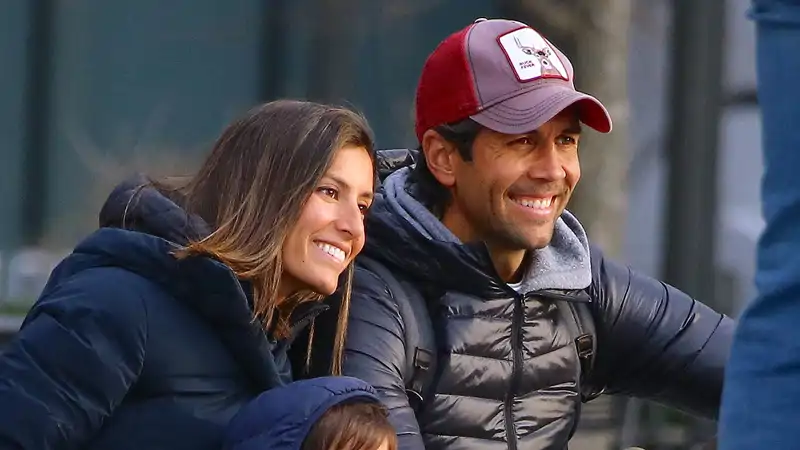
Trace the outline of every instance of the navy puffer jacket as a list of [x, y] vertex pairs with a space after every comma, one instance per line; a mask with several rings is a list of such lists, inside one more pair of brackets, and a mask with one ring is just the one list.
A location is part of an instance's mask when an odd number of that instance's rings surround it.
[[[241, 406], [263, 391], [287, 383], [291, 378], [285, 352], [289, 342], [272, 342], [251, 314], [250, 289], [224, 265], [210, 258], [196, 257], [178, 261], [170, 253], [177, 244], [208, 231], [200, 218], [188, 216], [177, 204], [153, 189], [145, 189], [138, 201], [128, 201], [143, 180], [132, 180], [116, 188], [101, 211], [101, 228], [86, 238], [52, 273], [48, 284], [26, 318], [21, 329], [0, 357], [0, 449], [101, 449], [196, 450], [220, 448], [225, 425]], [[120, 228], [123, 215], [134, 230]], [[305, 313], [310, 317], [322, 307], [318, 305]], [[305, 319], [296, 321], [298, 329], [309, 320]]]

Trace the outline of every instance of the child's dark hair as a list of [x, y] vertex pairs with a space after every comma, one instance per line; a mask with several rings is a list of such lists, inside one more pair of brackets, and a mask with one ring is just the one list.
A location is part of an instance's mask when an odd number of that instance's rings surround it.
[[352, 401], [336, 405], [329, 409], [313, 426], [303, 443], [302, 450], [376, 450], [386, 443], [388, 450], [397, 450], [397, 442], [395, 430], [389, 421], [386, 408], [377, 402]]

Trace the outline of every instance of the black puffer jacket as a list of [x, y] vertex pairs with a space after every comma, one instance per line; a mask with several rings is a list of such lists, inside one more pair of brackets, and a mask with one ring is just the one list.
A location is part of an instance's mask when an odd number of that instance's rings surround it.
[[[438, 368], [432, 395], [417, 417], [409, 406], [404, 384], [405, 360], [404, 328], [397, 303], [379, 276], [360, 266], [354, 280], [344, 374], [364, 379], [376, 387], [390, 411], [399, 436], [401, 449], [565, 449], [580, 414], [580, 391], [622, 393], [654, 400], [705, 417], [716, 417], [733, 322], [673, 288], [607, 260], [595, 249], [590, 250], [583, 231], [573, 217], [566, 213], [558, 223], [551, 247], [536, 253], [527, 281], [515, 290], [497, 277], [483, 246], [462, 245], [407, 193], [414, 188], [406, 179], [409, 169], [401, 169], [388, 178], [368, 217], [366, 255], [383, 263], [398, 279], [419, 286], [433, 306], [438, 349]], [[568, 327], [575, 323], [558, 303], [589, 300], [598, 340], [594, 367], [582, 387], [580, 363]], [[387, 173], [411, 161], [407, 152], [395, 151], [382, 154], [381, 169]]]

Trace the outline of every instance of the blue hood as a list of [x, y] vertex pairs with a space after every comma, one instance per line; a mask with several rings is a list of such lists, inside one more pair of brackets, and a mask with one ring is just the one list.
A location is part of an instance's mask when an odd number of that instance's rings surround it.
[[[102, 208], [99, 217], [100, 230], [81, 244], [79, 249], [106, 255], [118, 265], [138, 273], [151, 280], [158, 281], [177, 298], [185, 298], [190, 292], [192, 306], [208, 319], [225, 324], [227, 320], [241, 325], [244, 321], [252, 323], [252, 288], [249, 282], [238, 279], [226, 265], [209, 258], [191, 258], [178, 262], [170, 253], [178, 246], [206, 236], [211, 232], [211, 227], [199, 216], [187, 213], [179, 204], [181, 199], [168, 197], [153, 187], [148, 178], [138, 175], [118, 185], [109, 196]], [[300, 306], [294, 312], [290, 321], [299, 327], [303, 326], [308, 319], [327, 309], [326, 305], [318, 303], [309, 303]], [[252, 324], [254, 328], [260, 330], [260, 326]]]
[[251, 289], [248, 283], [240, 281], [226, 265], [209, 258], [190, 258], [179, 261], [171, 254], [175, 249], [193, 239], [206, 235], [209, 231], [208, 225], [198, 217], [187, 214], [180, 206], [149, 185], [145, 177], [135, 177], [122, 183], [114, 189], [101, 209], [99, 220], [101, 228], [78, 245], [73, 253], [82, 255], [81, 261], [86, 265], [122, 267], [158, 284], [175, 298], [196, 311], [206, 319], [221, 326], [241, 325], [252, 321], [252, 313], [249, 304]]
[[179, 244], [185, 244], [187, 240], [202, 237], [210, 233], [210, 229], [204, 220], [197, 216], [189, 214], [173, 200], [152, 187], [149, 179], [141, 175], [137, 175], [119, 184], [111, 193], [100, 211], [99, 220], [100, 227], [106, 227], [132, 229]]
[[299, 450], [313, 425], [319, 420], [324, 413], [334, 406], [355, 398], [378, 403], [379, 401], [373, 388], [367, 383], [359, 379], [348, 377], [322, 377], [297, 382], [265, 392], [243, 407], [229, 423], [223, 446], [223, 450]]
[[[292, 339], [279, 342], [271, 341], [252, 313], [252, 289], [249, 283], [238, 279], [227, 266], [211, 258], [197, 257], [178, 260], [171, 254], [175, 249], [189, 240], [207, 235], [209, 227], [201, 218], [189, 214], [174, 201], [151, 186], [145, 177], [135, 177], [119, 185], [110, 195], [102, 208], [99, 220], [101, 228], [82, 241], [68, 258], [54, 271], [50, 284], [55, 285], [76, 272], [98, 267], [120, 267], [137, 274], [156, 284], [184, 307], [192, 310], [219, 332], [220, 337], [247, 374], [258, 391], [291, 382], [291, 372], [285, 353]], [[322, 304], [311, 303], [297, 309], [291, 321], [298, 331], [314, 316], [328, 307]]]

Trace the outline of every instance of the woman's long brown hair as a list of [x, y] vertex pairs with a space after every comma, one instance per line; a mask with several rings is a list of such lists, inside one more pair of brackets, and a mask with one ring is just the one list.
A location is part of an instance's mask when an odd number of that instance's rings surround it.
[[[175, 253], [178, 259], [198, 255], [213, 257], [230, 267], [240, 279], [249, 281], [253, 288], [254, 315], [276, 339], [286, 338], [290, 331], [289, 317], [299, 303], [323, 299], [321, 295], [311, 292], [302, 292], [284, 299], [279, 298], [278, 292], [283, 270], [281, 251], [285, 238], [299, 218], [303, 207], [318, 185], [330, 166], [336, 151], [347, 146], [364, 147], [374, 161], [374, 141], [368, 124], [364, 118], [351, 110], [309, 102], [282, 100], [264, 104], [255, 108], [225, 129], [196, 175], [187, 183], [172, 191], [180, 195], [182, 206], [190, 213], [198, 215], [208, 223], [213, 231], [207, 236], [191, 242]], [[352, 264], [346, 270], [334, 346], [331, 373], [341, 375], [344, 344], [347, 328], [352, 272]]]

